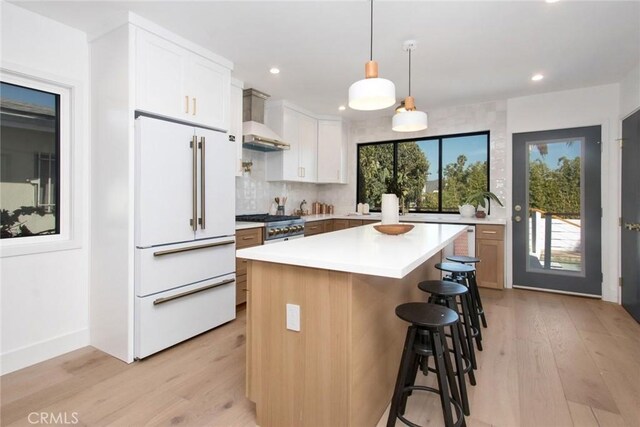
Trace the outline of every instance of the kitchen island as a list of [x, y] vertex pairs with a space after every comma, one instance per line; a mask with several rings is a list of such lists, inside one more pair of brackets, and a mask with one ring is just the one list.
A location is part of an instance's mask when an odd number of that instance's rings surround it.
[[[404, 302], [425, 300], [425, 296], [416, 288], [419, 281], [438, 278], [440, 273], [433, 267], [440, 259], [441, 250], [467, 229], [463, 225], [441, 224], [416, 224], [415, 228], [405, 235], [391, 236], [380, 234], [370, 225], [343, 230], [285, 242], [239, 250], [237, 256], [248, 259], [247, 343], [247, 397], [256, 403], [257, 423], [262, 426], [373, 426], [378, 422], [391, 398], [407, 324], [395, 317], [395, 307]], [[299, 306], [299, 331], [287, 329], [287, 304]]]

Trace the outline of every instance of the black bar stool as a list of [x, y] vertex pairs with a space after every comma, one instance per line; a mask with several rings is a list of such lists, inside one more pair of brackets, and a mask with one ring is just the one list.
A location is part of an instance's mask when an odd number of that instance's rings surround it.
[[471, 324], [474, 329], [474, 335], [476, 346], [479, 351], [482, 351], [482, 335], [480, 323], [481, 319], [476, 297], [478, 293], [473, 291], [471, 283], [469, 278], [469, 274], [475, 271], [475, 268], [466, 264], [452, 262], [436, 263], [435, 268], [450, 274], [450, 280], [457, 282], [464, 285], [469, 289], [471, 304]]
[[[466, 426], [460, 403], [460, 398], [444, 332], [444, 328], [455, 324], [459, 318], [456, 312], [448, 308], [428, 303], [415, 302], [399, 305], [396, 309], [396, 315], [411, 324], [408, 328], [397, 379], [387, 423], [387, 427], [394, 426], [397, 418], [405, 424], [414, 427], [420, 427], [404, 417], [407, 398], [412, 391], [425, 391], [439, 394], [446, 427]], [[438, 389], [430, 387], [415, 385], [415, 379], [418, 367], [425, 364], [425, 358], [434, 357]], [[454, 346], [459, 345], [459, 340], [457, 328], [452, 328]], [[457, 420], [453, 421], [452, 405], [455, 411]], [[457, 360], [457, 365], [461, 367], [461, 362]]]
[[[451, 326], [451, 328], [458, 328], [458, 334], [461, 338], [462, 356], [462, 360], [465, 366], [456, 366], [456, 373], [462, 401], [462, 406], [465, 414], [469, 416], [470, 412], [469, 402], [466, 389], [465, 373], [467, 374], [471, 385], [476, 385], [474, 370], [478, 368], [475, 359], [475, 354], [473, 344], [473, 338], [470, 325], [469, 296], [469, 292], [466, 287], [458, 283], [447, 281], [431, 280], [418, 283], [419, 289], [430, 294], [428, 302], [447, 307], [455, 311], [462, 320]], [[458, 311], [457, 297], [459, 297], [462, 310]]]
[[[484, 328], [487, 328], [487, 323], [479, 291], [477, 284], [476, 275], [476, 271], [474, 270], [469, 278], [470, 284], [472, 287], [472, 292], [475, 292], [475, 298], [477, 302], [477, 306], [482, 322]], [[475, 265], [481, 261], [479, 258], [466, 256], [447, 256], [446, 259], [454, 262], [466, 264], [472, 264], [475, 269]]]

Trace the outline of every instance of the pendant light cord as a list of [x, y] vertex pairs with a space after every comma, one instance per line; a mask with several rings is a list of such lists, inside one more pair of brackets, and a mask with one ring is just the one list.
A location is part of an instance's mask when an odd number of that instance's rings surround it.
[[374, 60], [373, 59], [373, 1], [375, 0], [371, 0], [370, 11], [370, 61]]
[[409, 91], [409, 96], [411, 96], [411, 49], [409, 49], [409, 88], [408, 93]]

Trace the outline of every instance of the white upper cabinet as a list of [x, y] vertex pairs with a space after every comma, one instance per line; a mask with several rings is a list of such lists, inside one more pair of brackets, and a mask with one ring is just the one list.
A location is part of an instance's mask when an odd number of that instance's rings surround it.
[[313, 118], [299, 113], [299, 141], [300, 145], [299, 154], [299, 166], [301, 169], [301, 181], [306, 182], [317, 182], [317, 159], [318, 137], [318, 121]]
[[266, 180], [271, 181], [317, 182], [317, 146], [318, 142], [317, 125], [317, 120], [309, 115], [299, 111], [291, 105], [280, 102], [266, 104], [265, 110], [265, 124], [281, 136], [284, 142], [290, 144], [290, 149], [288, 150], [267, 153]]
[[318, 120], [318, 127], [317, 176], [317, 183], [334, 183], [347, 184], [347, 125], [340, 120]]
[[136, 35], [135, 73], [136, 77], [136, 109], [225, 131], [229, 130], [230, 72], [228, 68], [178, 45], [146, 31], [138, 29]]
[[229, 138], [235, 141], [236, 150], [235, 163], [235, 176], [242, 176], [243, 170], [242, 166], [243, 148], [242, 144], [243, 138], [243, 104], [243, 83], [235, 79], [231, 79], [230, 100], [230, 123]]

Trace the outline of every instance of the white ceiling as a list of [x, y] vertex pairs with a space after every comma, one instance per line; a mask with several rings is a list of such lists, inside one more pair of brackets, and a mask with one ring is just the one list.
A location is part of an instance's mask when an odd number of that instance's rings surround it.
[[[407, 96], [408, 74], [407, 55], [401, 47], [404, 40], [415, 39], [418, 45], [413, 55], [412, 90], [418, 108], [428, 112], [430, 108], [480, 102], [537, 93], [617, 82], [640, 60], [640, 1], [561, 1], [550, 4], [543, 1], [403, 1], [377, 0], [375, 4], [374, 59], [379, 62], [380, 76], [395, 81], [398, 100]], [[369, 54], [369, 2], [365, 0], [347, 1], [253, 1], [137, 2], [13, 1], [19, 5], [94, 35], [124, 19], [125, 12], [130, 10], [233, 61], [235, 65], [234, 76], [244, 81], [245, 85], [271, 94], [273, 99], [286, 99], [318, 114], [339, 115], [356, 118], [378, 114], [391, 114], [391, 110], [364, 113], [351, 110], [339, 113], [337, 107], [346, 103], [349, 84], [364, 77], [364, 66]], [[538, 71], [546, 75], [544, 80], [535, 84], [529, 78]], [[279, 76], [268, 73], [272, 65], [281, 68]]]

